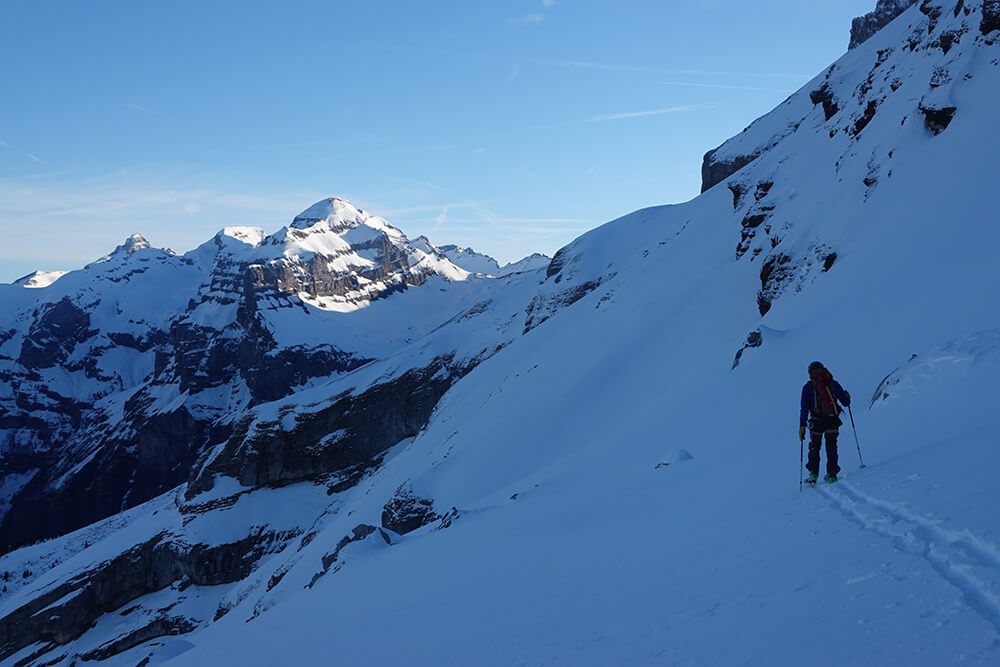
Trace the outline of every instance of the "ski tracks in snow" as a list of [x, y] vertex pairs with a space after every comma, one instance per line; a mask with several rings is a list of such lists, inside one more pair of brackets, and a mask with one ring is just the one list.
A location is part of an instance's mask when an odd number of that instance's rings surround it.
[[[967, 604], [992, 626], [996, 635], [1000, 639], [1000, 599], [993, 589], [1000, 585], [1000, 549], [965, 530], [949, 530], [911, 512], [901, 505], [876, 498], [860, 491], [848, 484], [841, 482], [834, 488], [819, 489], [848, 519], [866, 529], [892, 541], [897, 549], [920, 557], [927, 561], [934, 571], [961, 593]], [[984, 572], [988, 579], [981, 578]]]

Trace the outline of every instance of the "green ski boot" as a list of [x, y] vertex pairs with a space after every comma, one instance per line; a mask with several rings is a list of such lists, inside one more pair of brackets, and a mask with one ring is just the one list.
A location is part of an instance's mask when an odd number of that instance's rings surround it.
[[836, 474], [828, 474], [824, 477], [824, 481], [831, 484], [836, 483], [838, 479]]
[[810, 473], [808, 477], [806, 478], [805, 483], [811, 486], [815, 486], [819, 476], [815, 473]]

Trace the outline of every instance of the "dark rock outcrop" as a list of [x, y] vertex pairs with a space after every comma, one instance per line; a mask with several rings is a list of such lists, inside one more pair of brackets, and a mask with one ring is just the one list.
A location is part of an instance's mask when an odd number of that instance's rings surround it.
[[323, 567], [321, 571], [316, 573], [309, 582], [308, 587], [313, 587], [318, 580], [324, 576], [336, 565], [334, 573], [341, 567], [338, 563], [342, 550], [350, 544], [364, 540], [377, 531], [386, 545], [392, 544], [392, 538], [384, 529], [366, 524], [359, 524], [352, 529], [352, 533], [343, 537], [338, 543], [332, 552], [325, 554], [321, 559]]
[[156, 537], [127, 551], [96, 570], [78, 576], [38, 597], [0, 620], [0, 660], [36, 642], [67, 643], [82, 634], [99, 615], [114, 610], [141, 595], [166, 587], [180, 575], [180, 568], [167, 549], [162, 546], [160, 537]]
[[784, 253], [779, 253], [769, 257], [762, 266], [760, 273], [761, 288], [758, 293], [757, 301], [760, 314], [762, 317], [769, 311], [774, 300], [781, 291], [785, 284], [794, 274], [794, 269], [791, 262], [792, 258]]
[[701, 170], [702, 180], [701, 192], [704, 192], [726, 179], [759, 157], [762, 152], [755, 152], [750, 155], [742, 155], [726, 159], [716, 159], [718, 149], [705, 153]]
[[818, 104], [822, 104], [826, 121], [829, 120], [839, 112], [839, 107], [829, 83], [824, 83], [820, 88], [810, 92], [810, 99], [814, 105]]
[[94, 334], [90, 331], [91, 317], [68, 298], [64, 298], [48, 308], [32, 325], [22, 345], [18, 360], [21, 365], [29, 369], [49, 368], [66, 360], [78, 343], [82, 342]]
[[66, 533], [147, 501], [175, 487], [186, 479], [196, 458], [211, 439], [225, 433], [193, 418], [182, 406], [173, 412], [144, 415], [145, 405], [140, 402], [126, 408], [126, 416], [133, 410], [142, 413], [133, 437], [118, 441], [111, 441], [61, 484], [52, 484], [62, 473], [58, 450], [46, 453], [35, 464], [42, 470], [21, 491], [0, 524], [0, 551], [6, 551], [47, 537]]
[[[219, 545], [189, 544], [159, 535], [124, 552], [118, 556], [51, 589], [0, 620], [0, 661], [31, 644], [44, 643], [56, 646], [68, 643], [86, 631], [102, 614], [113, 611], [142, 596], [162, 589], [182, 579], [198, 585], [215, 585], [239, 581], [246, 577], [263, 554], [295, 536], [260, 530], [236, 542]], [[100, 648], [104, 658], [131, 647], [158, 634], [148, 634], [166, 626], [154, 624]], [[165, 623], [176, 630], [190, 631], [194, 627], [181, 622], [170, 623], [164, 618]]]
[[874, 117], [878, 108], [878, 103], [874, 100], [869, 100], [866, 105], [864, 110], [860, 116], [855, 121], [851, 129], [851, 135], [856, 137], [858, 135], [865, 129]]
[[98, 661], [105, 660], [155, 638], [166, 636], [185, 634], [195, 630], [197, 625], [189, 619], [179, 616], [170, 616], [164, 615], [141, 627], [80, 656], [83, 661]]
[[737, 351], [732, 365], [731, 370], [735, 370], [739, 365], [742, 359], [744, 353], [747, 349], [758, 348], [763, 344], [763, 336], [761, 330], [757, 329], [749, 333], [742, 347]]
[[855, 18], [852, 22], [849, 49], [853, 49], [864, 42], [917, 2], [917, 0], [878, 0], [874, 10], [863, 16]]
[[926, 127], [932, 134], [937, 135], [944, 131], [951, 123], [957, 110], [955, 106], [933, 107], [921, 104], [919, 108], [924, 117]]
[[982, 16], [980, 24], [980, 31], [982, 35], [987, 35], [994, 31], [1000, 31], [1000, 0], [984, 0], [982, 10]]
[[472, 368], [453, 363], [452, 357], [442, 357], [423, 368], [411, 370], [392, 380], [372, 386], [358, 395], [348, 391], [332, 399], [328, 406], [313, 412], [298, 415], [294, 427], [286, 430], [277, 422], [253, 422], [249, 417], [238, 426], [221, 452], [206, 466], [196, 468], [185, 494], [189, 500], [212, 487], [215, 474], [229, 476], [249, 487], [283, 484], [348, 469], [368, 461], [405, 438], [415, 436], [426, 423], [439, 400], [450, 386]]
[[433, 501], [416, 495], [408, 485], [402, 485], [385, 505], [382, 514], [382, 526], [401, 535], [411, 532], [440, 518], [434, 510]]
[[[526, 316], [522, 333], [526, 334], [544, 322], [560, 310], [569, 307], [602, 285], [604, 279], [587, 281], [553, 294], [538, 295], [531, 301], [526, 309]], [[559, 282], [558, 275], [555, 282]]]
[[933, 33], [942, 14], [942, 7], [934, 0], [922, 0], [919, 9], [928, 19], [928, 34]]

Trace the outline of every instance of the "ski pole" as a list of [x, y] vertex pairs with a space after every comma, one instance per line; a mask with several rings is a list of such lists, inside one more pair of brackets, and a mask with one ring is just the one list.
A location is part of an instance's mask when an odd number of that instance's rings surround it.
[[860, 446], [858, 438], [852, 411], [850, 405], [848, 405], [848, 410], [850, 417], [853, 431], [859, 455], [859, 459], [861, 463], [860, 468], [863, 469], [866, 467], [864, 463], [860, 448]]
[[800, 470], [799, 491], [802, 492], [803, 478], [803, 472], [802, 474], [803, 466], [803, 459], [804, 439], [800, 437]]

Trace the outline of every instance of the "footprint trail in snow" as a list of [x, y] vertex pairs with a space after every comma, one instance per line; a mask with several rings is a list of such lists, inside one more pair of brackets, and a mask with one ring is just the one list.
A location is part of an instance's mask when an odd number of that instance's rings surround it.
[[897, 550], [917, 556], [925, 560], [937, 574], [959, 591], [967, 604], [992, 626], [1000, 642], [1000, 549], [965, 530], [946, 529], [923, 517], [917, 516], [903, 506], [876, 498], [860, 491], [847, 483], [842, 482], [833, 487], [819, 489], [849, 521], [892, 541]]

